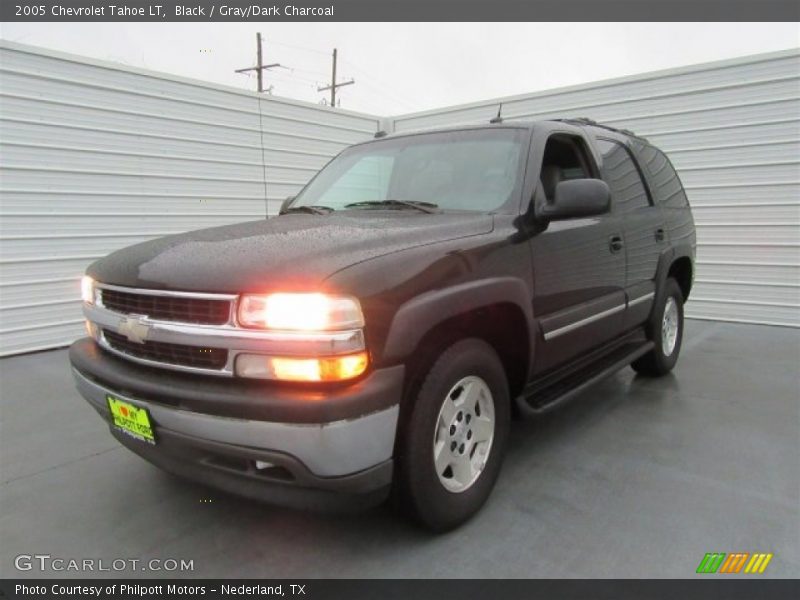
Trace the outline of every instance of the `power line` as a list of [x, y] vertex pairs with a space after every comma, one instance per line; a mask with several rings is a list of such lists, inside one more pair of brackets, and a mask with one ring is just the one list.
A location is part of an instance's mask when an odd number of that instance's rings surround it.
[[[366, 82], [366, 85], [373, 88], [377, 93], [384, 97], [399, 103], [412, 110], [420, 110], [420, 105], [409, 97], [411, 96], [406, 96], [395, 87], [388, 84], [365, 70], [351, 60], [341, 59], [342, 63], [348, 65], [359, 72], [364, 76], [374, 81], [377, 85]], [[273, 41], [271, 37], [270, 43], [276, 45], [317, 55], [328, 56], [327, 52], [306, 46]], [[302, 71], [313, 75], [326, 76], [322, 72], [309, 69], [294, 67], [293, 70]]]
[[[359, 82], [374, 90], [373, 97], [379, 97], [391, 100], [400, 104], [411, 110], [419, 110], [418, 106], [405, 101], [396, 95], [389, 94], [383, 86], [373, 84], [368, 81], [363, 80]], [[368, 92], [370, 90], [364, 90]]]
[[[309, 86], [310, 87], [315, 87], [321, 84], [319, 79], [312, 79], [292, 74], [293, 69], [286, 67], [291, 73], [287, 74], [271, 73], [271, 80], [275, 81], [300, 84]], [[253, 75], [249, 73], [245, 73], [246, 76], [253, 77]]]
[[322, 77], [327, 77], [327, 74], [323, 73], [324, 72], [303, 68], [305, 67], [291, 67], [292, 72], [293, 71], [299, 71], [305, 73]]
[[383, 81], [377, 77], [367, 72], [362, 68], [355, 64], [352, 60], [342, 59], [342, 62], [348, 64], [363, 75], [373, 80], [378, 84], [380, 84], [380, 88], [375, 89], [386, 89], [392, 92], [394, 96], [386, 96], [391, 97], [396, 100], [402, 100], [408, 106], [416, 110], [420, 109], [418, 104], [411, 102], [410, 98], [405, 96], [396, 88]]
[[[305, 93], [310, 92], [317, 92], [316, 88], [320, 85], [319, 81], [313, 81], [309, 79], [295, 76], [274, 73], [271, 76], [272, 85], [264, 91], [268, 93], [280, 95], [283, 89], [284, 95], [286, 86], [291, 87], [294, 91], [289, 93], [302, 94], [308, 102], [313, 98]], [[369, 87], [360, 88], [362, 89], [356, 94], [363, 99], [370, 99], [366, 102], [374, 107], [371, 110], [379, 111], [381, 106], [385, 106], [386, 99], [393, 100], [405, 104], [398, 98], [394, 98], [375, 85], [362, 82]], [[338, 90], [337, 95], [344, 94], [345, 90]], [[409, 106], [413, 111], [417, 107]]]
[[[330, 84], [321, 84], [320, 79], [310, 78], [317, 76], [321, 78], [327, 76], [321, 71], [305, 67], [288, 67], [277, 63], [273, 65], [264, 65], [265, 69], [279, 66], [288, 70], [292, 75], [286, 76], [272, 75], [273, 80], [283, 85], [293, 85], [304, 89], [308, 86], [315, 86], [320, 91], [331, 91], [331, 105], [336, 102], [336, 96], [340, 87], [354, 83], [354, 79], [339, 83], [333, 77]], [[362, 89], [362, 93], [381, 103], [390, 100], [410, 110], [419, 110], [419, 105], [401, 92], [397, 88], [386, 83], [350, 60], [340, 59], [341, 63], [361, 73], [367, 79], [361, 82], [370, 89]], [[270, 44], [309, 53], [315, 55], [329, 56], [326, 52], [305, 46], [275, 41], [270, 37]], [[250, 70], [258, 72], [255, 67]], [[271, 92], [272, 87], [265, 91]], [[247, 70], [240, 70], [236, 72], [242, 72]], [[332, 87], [335, 82], [337, 87]]]
[[286, 81], [301, 82], [310, 86], [318, 86], [320, 82], [319, 81], [293, 75], [273, 75], [272, 79], [279, 81]]
[[294, 49], [327, 56], [327, 52], [302, 46], [287, 44], [280, 42], [271, 41], [272, 44], [282, 46], [288, 48]]

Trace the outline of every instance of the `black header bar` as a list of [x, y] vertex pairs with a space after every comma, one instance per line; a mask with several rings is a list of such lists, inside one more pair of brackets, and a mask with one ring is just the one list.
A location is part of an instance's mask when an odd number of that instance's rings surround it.
[[224, 598], [282, 598], [296, 600], [410, 600], [457, 598], [461, 600], [487, 600], [496, 598], [506, 600], [560, 599], [623, 600], [629, 599], [668, 600], [755, 600], [800, 598], [800, 582], [796, 580], [771, 580], [739, 577], [731, 578], [709, 575], [685, 580], [586, 580], [322, 580], [316, 579], [294, 580], [181, 580], [151, 579], [147, 580], [81, 579], [0, 580], [0, 597], [19, 599], [59, 598], [63, 600], [80, 600], [99, 597], [104, 600], [133, 600], [148, 599], [171, 600], [198, 598], [213, 600]]
[[0, 5], [0, 20], [6, 22], [188, 22], [295, 22], [299, 21], [362, 22], [415, 22], [590, 21], [642, 22], [647, 21], [800, 21], [800, 4], [795, 0], [276, 0], [150, 0], [1, 0]]

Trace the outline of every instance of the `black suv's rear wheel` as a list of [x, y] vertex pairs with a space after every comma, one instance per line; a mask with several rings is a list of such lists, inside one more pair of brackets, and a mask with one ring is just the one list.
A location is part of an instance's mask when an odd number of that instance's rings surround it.
[[456, 342], [438, 357], [422, 383], [407, 424], [401, 444], [396, 485], [402, 503], [414, 516], [431, 529], [442, 531], [458, 526], [478, 511], [490, 494], [499, 473], [508, 435], [510, 408], [508, 385], [503, 365], [492, 347], [482, 340], [468, 339]]
[[670, 372], [675, 365], [679, 355], [682, 341], [684, 321], [683, 305], [684, 301], [683, 294], [677, 282], [669, 277], [664, 283], [663, 288], [658, 296], [647, 328], [649, 338], [654, 342], [655, 348], [632, 363], [632, 368], [643, 375], [654, 376], [660, 376]]

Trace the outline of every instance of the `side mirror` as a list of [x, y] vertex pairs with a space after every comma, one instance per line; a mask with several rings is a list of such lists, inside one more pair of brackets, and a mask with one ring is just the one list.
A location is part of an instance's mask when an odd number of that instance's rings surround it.
[[279, 215], [284, 214], [286, 210], [290, 206], [292, 202], [295, 198], [295, 196], [290, 196], [286, 198], [285, 199], [281, 205], [278, 213]]
[[559, 182], [556, 187], [554, 201], [550, 204], [542, 206], [540, 210], [540, 216], [548, 220], [559, 220], [600, 215], [608, 212], [610, 208], [610, 191], [608, 186], [604, 181], [597, 179], [573, 179]]

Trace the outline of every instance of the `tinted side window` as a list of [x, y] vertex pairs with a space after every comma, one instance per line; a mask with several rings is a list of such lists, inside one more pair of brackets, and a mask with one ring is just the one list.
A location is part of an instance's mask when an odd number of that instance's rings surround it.
[[583, 139], [577, 136], [567, 134], [557, 133], [550, 136], [547, 141], [545, 147], [540, 178], [547, 201], [552, 202], [555, 196], [555, 189], [558, 183], [565, 180], [594, 178], [596, 173], [596, 167]]
[[603, 160], [601, 169], [603, 178], [608, 184], [611, 191], [614, 210], [620, 212], [626, 212], [651, 205], [648, 194], [638, 169], [626, 147], [620, 143], [608, 140], [599, 139], [597, 143]]
[[655, 202], [673, 208], [687, 207], [688, 201], [685, 192], [678, 176], [665, 154], [653, 146], [637, 141], [633, 141], [633, 151], [649, 177]]

